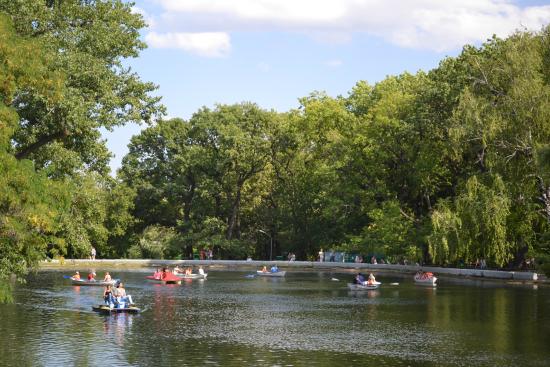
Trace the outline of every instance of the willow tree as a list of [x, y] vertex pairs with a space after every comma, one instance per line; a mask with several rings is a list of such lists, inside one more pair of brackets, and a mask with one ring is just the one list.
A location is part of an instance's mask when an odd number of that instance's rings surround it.
[[448, 202], [441, 202], [432, 215], [433, 231], [428, 240], [431, 254], [434, 260], [439, 263], [462, 261], [466, 263], [472, 263], [477, 259], [484, 257], [492, 264], [500, 267], [506, 264], [513, 256], [514, 244], [510, 242], [507, 225], [511, 202], [508, 196], [503, 180], [498, 176], [492, 177], [486, 185], [475, 176], [468, 179], [460, 193], [454, 200], [450, 206]]
[[540, 248], [539, 238], [548, 230], [548, 203], [547, 199], [549, 174], [543, 163], [544, 152], [550, 144], [550, 87], [544, 66], [548, 64], [547, 51], [549, 28], [539, 33], [519, 32], [504, 40], [495, 38], [480, 47], [466, 47], [458, 59], [466, 68], [466, 75], [469, 81], [462, 93], [450, 127], [455, 148], [463, 155], [463, 165], [467, 174], [501, 176], [508, 196], [511, 201], [510, 214], [507, 218], [507, 239], [512, 245], [511, 250], [516, 264], [522, 261], [527, 252]]

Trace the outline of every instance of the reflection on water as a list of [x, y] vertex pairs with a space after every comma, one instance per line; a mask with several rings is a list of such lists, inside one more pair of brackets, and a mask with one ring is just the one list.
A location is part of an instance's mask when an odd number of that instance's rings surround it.
[[91, 311], [91, 305], [101, 302], [102, 287], [70, 286], [59, 272], [43, 272], [29, 279], [28, 284], [20, 286], [15, 290], [15, 304], [0, 305], [0, 365], [58, 366], [67, 365], [101, 366], [106, 365], [129, 366], [177, 365], [280, 365], [443, 366], [497, 365], [502, 366], [546, 366], [550, 357], [546, 344], [550, 336], [550, 289], [515, 284], [444, 281], [436, 288], [415, 286], [411, 278], [377, 276], [383, 283], [379, 289], [366, 291], [348, 291], [346, 281], [351, 275], [315, 273], [288, 273], [286, 278], [246, 278], [243, 272], [211, 272], [207, 280], [186, 280], [180, 285], [163, 285], [145, 281], [143, 272], [113, 272], [125, 281], [127, 290], [143, 312], [139, 314], [100, 315]]

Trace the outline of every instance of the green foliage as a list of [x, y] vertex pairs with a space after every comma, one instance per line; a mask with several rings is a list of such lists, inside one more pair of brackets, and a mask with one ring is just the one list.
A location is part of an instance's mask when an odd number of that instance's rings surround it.
[[0, 303], [9, 303], [13, 302], [13, 300], [12, 287], [10, 283], [2, 279], [1, 281], [0, 279]]
[[394, 200], [383, 202], [380, 208], [373, 209], [368, 213], [371, 223], [364, 227], [360, 236], [352, 237], [351, 242], [352, 251], [358, 251], [365, 254], [373, 253], [382, 254], [394, 258], [405, 255], [410, 260], [417, 261], [421, 259], [417, 255], [418, 251], [411, 236], [414, 224], [410, 216], [405, 213], [400, 207], [399, 201]]
[[0, 153], [0, 185], [3, 189], [0, 192], [0, 280], [7, 280], [12, 273], [20, 276], [25, 275], [29, 267], [33, 267], [40, 260], [44, 258], [49, 244], [63, 242], [57, 235], [60, 227], [59, 215], [68, 209], [68, 198], [61, 185], [51, 181], [43, 174], [36, 174], [30, 161], [20, 162], [8, 154]]
[[488, 258], [497, 266], [503, 266], [513, 255], [513, 245], [508, 241], [507, 222], [511, 204], [506, 192], [502, 179], [497, 175], [488, 186], [481, 183], [476, 176], [472, 176], [466, 183], [462, 192], [456, 197], [452, 206], [447, 202], [443, 201], [432, 216], [433, 232], [429, 239], [431, 256], [435, 261], [442, 262], [446, 260], [453, 262], [460, 260], [470, 263], [481, 257]]
[[36, 173], [31, 161], [18, 161], [11, 153], [10, 140], [16, 127], [18, 117], [16, 112], [10, 105], [20, 89], [32, 89], [43, 93], [45, 103], [55, 103], [62, 93], [60, 86], [61, 77], [56, 73], [50, 73], [47, 68], [48, 56], [39, 42], [26, 40], [14, 34], [11, 24], [4, 15], [0, 17], [0, 76], [3, 81], [0, 87], [0, 188], [0, 262], [0, 279], [2, 300], [9, 300], [10, 285], [6, 282], [14, 275], [20, 279], [46, 255], [47, 248], [52, 244], [61, 244], [64, 240], [56, 235], [60, 227], [59, 216], [68, 209], [69, 200], [62, 183], [50, 181], [44, 173]]
[[171, 243], [174, 240], [175, 234], [174, 230], [165, 227], [157, 226], [149, 226], [144, 230], [139, 239], [138, 244], [133, 245], [128, 251], [129, 258], [140, 258], [163, 259], [165, 258], [165, 254]]
[[13, 138], [17, 158], [31, 158], [39, 169], [48, 169], [50, 177], [60, 177], [85, 169], [107, 173], [110, 155], [101, 137], [100, 128], [110, 129], [128, 122], [149, 121], [163, 110], [158, 105], [158, 98], [148, 95], [156, 86], [140, 81], [138, 76], [122, 64], [123, 58], [134, 57], [146, 46], [139, 40], [139, 30], [145, 26], [140, 15], [132, 12], [131, 5], [118, 0], [87, 1], [73, 0], [48, 2], [39, 0], [0, 0], [0, 10], [11, 17], [18, 34], [41, 43], [47, 50], [47, 68], [64, 74], [63, 84], [64, 98], [53, 100], [48, 98], [49, 91], [19, 86], [12, 104], [19, 114], [19, 122]]
[[[233, 245], [241, 236], [240, 220], [243, 199], [256, 189], [254, 181], [265, 168], [270, 152], [269, 131], [275, 114], [260, 109], [254, 104], [244, 103], [230, 106], [219, 105], [215, 110], [203, 109], [196, 113], [189, 122], [178, 119], [162, 121], [133, 138], [128, 155], [124, 158], [121, 176], [128, 186], [137, 191], [134, 214], [138, 220], [135, 229], [153, 224], [157, 224], [176, 229], [182, 236], [181, 252], [193, 245], [192, 240], [203, 240], [206, 232], [211, 237], [207, 240], [220, 249], [232, 247], [241, 248]], [[224, 230], [212, 232], [209, 218], [215, 219], [223, 224]]]
[[430, 254], [434, 262], [442, 264], [450, 260], [455, 260], [458, 258], [457, 253], [461, 223], [460, 219], [452, 209], [449, 200], [441, 200], [438, 204], [431, 217], [433, 230], [428, 239]]
[[[120, 236], [131, 221], [127, 211], [132, 205], [131, 189], [127, 198], [121, 196], [125, 190], [92, 171], [104, 172], [108, 155], [103, 142], [99, 141], [99, 126], [108, 127], [138, 118], [146, 110], [154, 111], [158, 108], [152, 104], [146, 108], [143, 104], [155, 101], [146, 96], [149, 87], [120, 69], [119, 57], [132, 55], [124, 49], [137, 47], [139, 43], [116, 46], [121, 40], [112, 39], [113, 43], [107, 44], [104, 38], [113, 36], [115, 32], [98, 33], [95, 41], [89, 38], [100, 26], [116, 27], [116, 23], [93, 22], [86, 26], [78, 25], [71, 30], [71, 19], [86, 22], [92, 18], [118, 13], [112, 20], [126, 13], [136, 26], [140, 25], [139, 16], [131, 15], [129, 8], [113, 2], [64, 2], [51, 10], [43, 1], [0, 1], [0, 10], [10, 13], [17, 20], [14, 28], [8, 16], [0, 14], [0, 128], [0, 241], [0, 279], [2, 300], [10, 299], [8, 279], [21, 279], [30, 269], [47, 256], [81, 256], [89, 254], [90, 245], [96, 246], [100, 254], [112, 253], [107, 247], [110, 230], [113, 236]], [[99, 55], [95, 42], [100, 42], [107, 54]], [[129, 25], [128, 30], [137, 41], [138, 33]], [[84, 63], [93, 59], [95, 63]]]
[[347, 97], [332, 98], [319, 91], [300, 99], [301, 108], [282, 114], [264, 111], [249, 103], [200, 109], [189, 121], [175, 120], [160, 123], [134, 138], [122, 170], [124, 182], [137, 191], [135, 214], [141, 226], [158, 224], [177, 229], [181, 252], [202, 242], [212, 244], [228, 257], [253, 252], [260, 257], [269, 257], [268, 238], [258, 233], [259, 229], [269, 232], [276, 254], [291, 250], [303, 259], [323, 248], [337, 247], [424, 262], [448, 263], [460, 260], [470, 262], [483, 255], [491, 265], [502, 266], [517, 264], [527, 254], [543, 252], [548, 246], [544, 239], [550, 222], [550, 175], [548, 170], [550, 138], [550, 91], [548, 83], [548, 28], [537, 34], [520, 32], [505, 40], [494, 38], [480, 47], [466, 46], [458, 57], [445, 59], [432, 72], [391, 76], [373, 85], [359, 81]]

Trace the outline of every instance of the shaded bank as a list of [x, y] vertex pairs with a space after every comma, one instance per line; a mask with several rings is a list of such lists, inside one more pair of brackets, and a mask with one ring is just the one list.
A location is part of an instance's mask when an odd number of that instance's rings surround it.
[[256, 269], [264, 265], [276, 265], [281, 268], [296, 271], [330, 271], [347, 272], [362, 271], [413, 274], [419, 270], [430, 271], [444, 276], [476, 278], [498, 280], [537, 281], [544, 281], [536, 272], [527, 272], [471, 269], [448, 268], [428, 266], [380, 264], [327, 262], [293, 261], [255, 261], [233, 260], [171, 260], [149, 259], [104, 259], [98, 260], [72, 259], [45, 261], [40, 263], [40, 269], [76, 269], [87, 268], [102, 269], [123, 268], [128, 269], [143, 268], [166, 267], [178, 265], [182, 266], [195, 266], [202, 265], [212, 269], [240, 269], [247, 270]]

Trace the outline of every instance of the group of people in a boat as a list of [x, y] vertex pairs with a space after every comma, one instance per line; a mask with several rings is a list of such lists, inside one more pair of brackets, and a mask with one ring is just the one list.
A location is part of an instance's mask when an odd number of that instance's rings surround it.
[[[87, 281], [97, 281], [95, 271], [90, 271], [87, 276]], [[103, 282], [111, 282], [112, 280], [112, 278], [109, 272], [106, 272], [103, 279]], [[76, 271], [75, 274], [72, 275], [72, 279], [77, 280], [81, 280], [81, 277], [79, 271]]]
[[[192, 267], [188, 267], [184, 269], [183, 269], [176, 265], [174, 269], [172, 270], [171, 270], [167, 268], [163, 268], [161, 269], [157, 268], [153, 275], [154, 279], [162, 280], [166, 278], [168, 274], [179, 274], [192, 275], [193, 271]], [[200, 275], [206, 275], [202, 266], [199, 266], [198, 273]]]
[[[123, 282], [117, 281], [114, 287], [110, 284], [106, 285], [103, 292], [103, 297], [105, 304], [112, 308], [117, 307], [115, 308], [124, 307], [127, 305], [132, 305], [133, 301], [131, 295], [127, 295]], [[95, 271], [90, 271], [87, 277], [87, 281], [97, 281]], [[103, 282], [111, 282], [112, 278], [109, 272], [105, 272]], [[72, 278], [75, 280], [80, 280], [81, 278], [79, 271], [76, 271]]]
[[368, 285], [372, 285], [376, 284], [376, 280], [374, 274], [370, 273], [367, 278], [364, 274], [360, 273], [357, 273], [353, 280], [353, 284]]
[[[180, 274], [191, 275], [193, 274], [193, 268], [191, 267], [187, 267], [184, 269], [176, 265], [174, 269], [174, 273]], [[202, 266], [199, 266], [198, 270], [198, 274], [201, 275], [206, 275]]]
[[127, 305], [132, 305], [133, 303], [132, 297], [126, 293], [123, 282], [117, 282], [115, 287], [109, 284], [105, 287], [103, 295], [104, 301], [109, 307], [123, 308]]
[[275, 273], [279, 271], [279, 269], [277, 265], [273, 265], [270, 269], [268, 272], [268, 270], [266, 266], [263, 266], [262, 270], [261, 271], [265, 273], [269, 272], [273, 273]]

